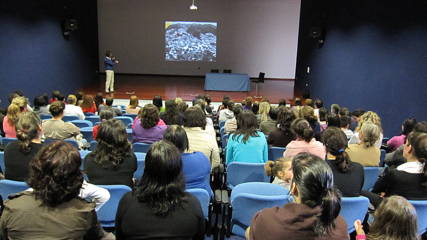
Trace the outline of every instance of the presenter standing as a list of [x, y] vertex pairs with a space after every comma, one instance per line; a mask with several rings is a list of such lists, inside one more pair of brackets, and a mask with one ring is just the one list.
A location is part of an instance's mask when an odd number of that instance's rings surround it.
[[106, 75], [106, 82], [105, 91], [106, 93], [110, 93], [114, 92], [114, 65], [120, 62], [114, 57], [113, 56], [111, 51], [109, 50], [106, 51], [106, 56], [104, 60], [104, 64]]

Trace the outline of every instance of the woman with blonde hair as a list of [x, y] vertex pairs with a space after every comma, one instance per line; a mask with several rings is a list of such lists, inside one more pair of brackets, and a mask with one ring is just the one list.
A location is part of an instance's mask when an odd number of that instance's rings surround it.
[[269, 102], [265, 101], [264, 101], [259, 104], [259, 109], [257, 117], [258, 123], [269, 120], [269, 114], [271, 107]]
[[378, 139], [376, 140], [375, 145], [378, 148], [380, 148], [382, 144], [383, 134], [381, 119], [378, 114], [372, 111], [367, 111], [360, 117], [357, 128], [356, 127], [355, 133], [351, 139], [349, 140], [349, 144], [356, 144], [360, 143], [361, 140], [359, 136], [359, 132], [362, 126], [365, 122], [369, 122], [373, 123], [378, 126], [378, 127], [380, 131], [380, 135]]
[[346, 151], [349, 155], [353, 162], [357, 162], [365, 166], [379, 166], [380, 156], [380, 149], [375, 146], [376, 143], [381, 133], [380, 129], [377, 125], [369, 121], [362, 123], [357, 133], [359, 138], [360, 138], [359, 143], [355, 144], [349, 144], [348, 148]]
[[27, 105], [28, 103], [25, 97], [15, 97], [12, 101], [7, 110], [7, 114], [4, 118], [3, 121], [3, 130], [5, 134], [5, 137], [12, 138], [16, 138], [16, 132], [15, 125], [18, 121], [19, 119], [19, 115], [27, 110]]
[[139, 100], [137, 96], [136, 95], [132, 95], [130, 98], [130, 100], [129, 104], [126, 108], [126, 113], [131, 114], [138, 114], [141, 108], [140, 108], [139, 104]]

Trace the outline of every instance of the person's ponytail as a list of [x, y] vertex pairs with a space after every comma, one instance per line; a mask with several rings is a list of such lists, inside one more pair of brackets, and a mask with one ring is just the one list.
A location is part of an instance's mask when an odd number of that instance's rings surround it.
[[334, 187], [326, 189], [323, 194], [321, 201], [321, 205], [322, 213], [317, 224], [316, 223], [315, 232], [320, 235], [323, 235], [329, 232], [333, 228], [335, 227], [335, 220], [338, 216], [340, 212], [341, 208], [341, 196], [338, 190]]
[[266, 175], [272, 177], [270, 176], [275, 176], [275, 175], [273, 171], [273, 170], [275, 166], [275, 162], [270, 160], [266, 162], [264, 167]]
[[338, 167], [339, 171], [340, 171], [343, 173], [344, 173], [348, 172], [350, 167], [350, 163], [351, 163], [349, 155], [345, 151], [344, 149], [340, 149], [339, 151], [341, 151], [336, 155], [335, 163]]
[[36, 113], [32, 112], [23, 112], [15, 126], [16, 134], [18, 141], [19, 139], [20, 151], [27, 153], [31, 151], [31, 144], [32, 140], [38, 138], [40, 129], [41, 121], [39, 117]]
[[31, 151], [31, 147], [30, 146], [31, 140], [32, 140], [28, 134], [25, 130], [19, 129], [21, 130], [17, 130], [16, 133], [17, 139], [19, 140], [20, 150], [21, 151], [25, 153], [27, 153]]

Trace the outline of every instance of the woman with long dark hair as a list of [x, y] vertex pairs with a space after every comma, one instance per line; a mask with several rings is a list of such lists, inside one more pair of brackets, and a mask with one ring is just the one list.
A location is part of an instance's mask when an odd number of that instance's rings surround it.
[[227, 145], [226, 156], [226, 160], [227, 164], [237, 161], [238, 162], [263, 163], [267, 162], [268, 158], [268, 147], [265, 135], [261, 132], [257, 130], [259, 125], [256, 117], [254, 113], [250, 111], [242, 111], [237, 117], [237, 130], [230, 135]]
[[131, 192], [124, 195], [120, 201], [116, 216], [116, 239], [204, 239], [205, 225], [205, 220], [199, 203], [197, 199], [191, 195], [185, 192], [185, 186], [182, 168], [181, 154], [177, 148], [167, 141], [160, 141], [152, 144], [146, 156], [144, 173], [138, 186], [135, 192]]
[[125, 125], [119, 120], [115, 119], [111, 119], [101, 123], [98, 132], [96, 140], [98, 143], [96, 149], [85, 157], [85, 165], [84, 163], [85, 172], [90, 182], [97, 185], [127, 185], [131, 187], [133, 186], [133, 174], [137, 168], [137, 163], [135, 154], [131, 151], [131, 145], [128, 140]]
[[160, 120], [158, 108], [152, 104], [146, 104], [140, 112], [138, 117], [135, 121], [132, 131], [133, 137], [133, 142], [141, 142], [149, 144], [153, 143], [153, 142], [161, 140], [165, 131], [167, 127], [166, 125], [159, 125]]
[[270, 133], [268, 137], [268, 144], [278, 147], [286, 147], [286, 145], [290, 143], [295, 137], [292, 131], [291, 130], [291, 124], [296, 118], [294, 112], [290, 109], [286, 107], [280, 107], [279, 110], [277, 119], [278, 127], [278, 128]]
[[42, 147], [41, 138], [42, 132], [41, 121], [38, 115], [33, 112], [23, 112], [15, 126], [17, 134], [18, 141], [12, 142], [6, 146], [4, 153], [5, 166], [7, 170], [5, 173], [5, 178], [16, 181], [25, 181], [29, 175], [29, 171], [28, 167], [31, 160]]
[[165, 111], [165, 112], [160, 113], [160, 118], [164, 121], [166, 125], [182, 125], [183, 123], [183, 113], [180, 113], [174, 100], [167, 100], [165, 103], [166, 110]]
[[362, 165], [356, 162], [352, 162], [349, 156], [346, 152], [347, 147], [347, 139], [345, 133], [340, 129], [336, 127], [328, 127], [322, 134], [322, 140], [327, 150], [326, 161], [331, 168], [334, 175], [335, 185], [341, 192], [344, 197], [355, 197], [360, 196], [361, 192], [364, 182], [364, 170]]
[[100, 239], [102, 236], [102, 232], [97, 221], [97, 217], [95, 211], [95, 203], [89, 203], [78, 197], [80, 191], [83, 183], [83, 176], [80, 170], [81, 159], [78, 150], [70, 144], [61, 141], [57, 141], [43, 147], [36, 156], [30, 163], [30, 176], [27, 182], [33, 191], [25, 191], [20, 193], [11, 200], [5, 202], [5, 207], [1, 218], [0, 225], [3, 235], [7, 239]]
[[282, 207], [276, 207], [264, 209], [257, 213], [254, 217], [251, 224], [246, 233], [246, 238], [255, 240], [259, 239], [268, 240], [294, 239], [315, 240], [321, 239], [336, 240], [350, 239], [347, 232], [347, 225], [344, 220], [339, 214], [341, 207], [341, 197], [338, 190], [334, 187], [333, 174], [330, 168], [324, 160], [314, 155], [307, 153], [300, 153], [293, 158], [292, 165], [293, 178], [290, 192], [293, 196], [295, 202], [287, 204]]

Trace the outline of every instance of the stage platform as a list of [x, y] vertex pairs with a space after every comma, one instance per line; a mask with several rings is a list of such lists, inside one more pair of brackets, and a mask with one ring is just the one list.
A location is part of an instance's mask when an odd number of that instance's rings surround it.
[[[255, 83], [251, 83], [251, 91], [247, 92], [210, 91], [204, 91], [204, 76], [199, 77], [189, 76], [166, 76], [115, 74], [115, 93], [110, 95], [117, 99], [127, 99], [132, 95], [136, 95], [141, 99], [151, 99], [158, 94], [165, 100], [179, 97], [186, 101], [190, 101], [198, 95], [210, 95], [213, 102], [221, 102], [224, 95], [231, 97], [235, 101], [240, 101], [249, 96], [256, 96], [255, 88]], [[278, 103], [279, 99], [284, 99], [289, 100], [294, 98], [294, 80], [289, 79], [266, 79], [264, 83], [259, 83], [258, 88], [258, 95], [269, 99], [271, 103]], [[101, 74], [97, 83], [82, 89], [85, 93], [94, 94], [105, 91], [105, 75]]]

